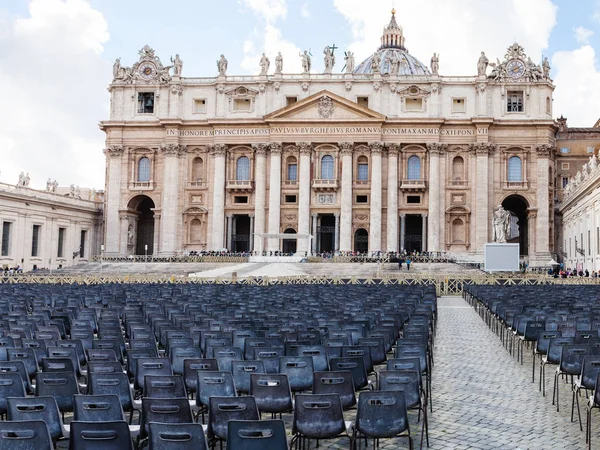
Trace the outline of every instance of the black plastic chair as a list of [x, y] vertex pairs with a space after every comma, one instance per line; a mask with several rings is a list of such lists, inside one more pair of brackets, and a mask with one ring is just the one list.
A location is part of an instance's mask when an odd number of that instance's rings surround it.
[[211, 397], [209, 401], [207, 437], [210, 445], [213, 449], [217, 441], [223, 441], [227, 439], [227, 425], [230, 420], [259, 420], [260, 418], [256, 402], [254, 396], [245, 396], [241, 397]]
[[[583, 432], [579, 398], [579, 393], [581, 389], [585, 389], [587, 391], [594, 391], [596, 380], [600, 371], [600, 355], [588, 355], [583, 358], [582, 368], [580, 377], [574, 381], [572, 386], [573, 394], [572, 402], [577, 404], [577, 409], [580, 428]], [[573, 421], [573, 404], [572, 406], [571, 421]]]
[[122, 408], [124, 412], [129, 412], [129, 423], [131, 424], [133, 420], [133, 415], [135, 411], [141, 412], [141, 403], [134, 401], [127, 375], [123, 372], [115, 373], [91, 372], [88, 375], [88, 395], [116, 395], [119, 399]]
[[49, 395], [44, 397], [7, 398], [7, 416], [8, 420], [17, 421], [42, 420], [46, 424], [53, 442], [56, 442], [61, 439], [67, 438], [68, 434], [64, 426], [60, 412], [55, 399]]
[[286, 374], [287, 376], [290, 388], [293, 393], [304, 391], [311, 389], [313, 384], [314, 372], [313, 359], [309, 356], [284, 356], [279, 359], [279, 369], [278, 373]]
[[0, 450], [53, 450], [54, 447], [46, 423], [40, 420], [30, 420], [26, 421], [10, 421], [0, 422]]
[[217, 360], [218, 366], [218, 370], [225, 371], [232, 371], [232, 361], [241, 360], [243, 355], [241, 348], [235, 347], [221, 347], [223, 348], [214, 349], [213, 356]]
[[124, 413], [118, 396], [113, 394], [107, 394], [103, 395], [73, 395], [74, 411], [73, 420], [87, 422], [105, 422], [120, 421], [124, 420]]
[[194, 423], [184, 424], [175, 424], [171, 423], [167, 424], [154, 422], [149, 424], [148, 450], [208, 450], [208, 446], [207, 439], [201, 424]]
[[134, 450], [129, 427], [125, 421], [94, 422], [72, 421], [70, 427], [69, 450]]
[[136, 362], [136, 375], [134, 385], [136, 392], [140, 393], [144, 392], [144, 386], [145, 376], [150, 375], [173, 375], [169, 359], [165, 358], [138, 358]]
[[352, 373], [355, 390], [359, 391], [370, 386], [370, 382], [368, 378], [363, 357], [357, 356], [359, 357], [343, 357], [337, 358], [335, 357], [330, 359], [330, 371], [348, 371]]
[[306, 357], [310, 356], [313, 360], [313, 367], [315, 372], [320, 371], [325, 371], [329, 370], [329, 365], [326, 348], [322, 345], [299, 345], [297, 348], [297, 356]]
[[327, 439], [348, 438], [351, 443], [351, 437], [348, 433], [348, 428], [345, 422], [341, 402], [338, 394], [298, 394], [295, 399], [295, 404], [292, 428], [292, 439], [290, 443], [290, 449], [295, 445], [297, 449], [301, 441], [313, 439], [322, 440]]
[[187, 395], [183, 379], [180, 375], [145, 375], [145, 384], [144, 397], [160, 398], [164, 398], [187, 397]]
[[226, 450], [287, 450], [288, 446], [284, 422], [281, 420], [267, 420], [245, 421], [231, 420], [228, 422], [227, 441]]
[[323, 371], [323, 372], [314, 372], [312, 391], [313, 394], [339, 394], [343, 410], [345, 411], [355, 406], [357, 402], [352, 373], [347, 371], [341, 371], [331, 372]]
[[186, 388], [191, 395], [195, 394], [197, 390], [197, 380], [198, 378], [197, 373], [201, 371], [219, 371], [218, 364], [216, 359], [197, 358], [195, 359], [185, 359], [183, 363], [183, 375]]
[[584, 344], [563, 345], [560, 362], [554, 376], [553, 397], [553, 405], [556, 398], [556, 403], [557, 411], [559, 411], [559, 388], [560, 384], [558, 380], [561, 375], [571, 375], [571, 382], [573, 382], [573, 377], [582, 373], [582, 366], [584, 357], [591, 354], [591, 346]]
[[232, 365], [231, 370], [238, 393], [248, 394], [250, 391], [250, 378], [252, 373], [265, 373], [264, 362], [262, 361], [232, 361]]
[[185, 359], [197, 359], [202, 358], [201, 348], [197, 347], [172, 347], [169, 353], [169, 357], [171, 364], [172, 370], [174, 375], [184, 375], [184, 363]]
[[62, 372], [46, 373], [38, 372], [36, 375], [36, 396], [51, 396], [55, 398], [59, 409], [62, 413], [73, 411], [73, 395], [80, 393], [77, 380], [73, 372]]
[[151, 422], [166, 423], [194, 423], [189, 402], [187, 398], [173, 398], [169, 399], [151, 398], [142, 398], [142, 407], [140, 423], [140, 432], [138, 438], [138, 447], [143, 447], [146, 440], [147, 440], [149, 431], [148, 427]]
[[280, 358], [284, 356], [284, 349], [279, 347], [254, 347], [254, 352], [253, 361], [262, 361], [264, 365], [265, 373], [279, 373], [279, 362]]
[[237, 393], [232, 374], [230, 372], [216, 371], [200, 371], [196, 374], [198, 378], [197, 385], [196, 405], [199, 407], [198, 413], [202, 418], [202, 423], [204, 423], [204, 414], [208, 411], [209, 403], [209, 398], [213, 396], [228, 397], [235, 397]]
[[382, 438], [387, 438], [408, 437], [409, 447], [412, 450], [413, 446], [413, 441], [410, 431], [409, 421], [404, 392], [398, 391], [373, 391], [362, 393], [359, 398], [357, 412], [353, 429], [352, 444], [352, 448], [356, 450], [357, 444], [357, 440], [364, 436], [366, 445], [366, 438], [373, 438], [375, 448], [375, 442]]
[[25, 397], [26, 395], [24, 384], [20, 374], [16, 372], [5, 372], [0, 374], [0, 415], [5, 416], [7, 412], [7, 397]]
[[574, 344], [574, 337], [558, 337], [554, 338], [551, 338], [549, 342], [547, 353], [542, 357], [540, 369], [540, 374], [542, 386], [542, 393], [545, 397], [545, 369], [548, 364], [556, 365], [560, 364], [560, 360], [562, 355], [562, 347], [565, 345], [570, 345]]
[[293, 411], [293, 405], [291, 391], [287, 375], [283, 374], [264, 374], [252, 373], [250, 376], [250, 395], [254, 396], [260, 413], [270, 413], [274, 419], [277, 414], [281, 414]]

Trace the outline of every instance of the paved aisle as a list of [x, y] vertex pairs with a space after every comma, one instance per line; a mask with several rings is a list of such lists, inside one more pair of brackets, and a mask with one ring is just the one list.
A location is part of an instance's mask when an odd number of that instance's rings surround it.
[[[568, 385], [561, 384], [561, 410], [558, 414], [551, 403], [552, 381], [555, 366], [551, 366], [546, 375], [550, 393], [544, 398], [538, 391], [538, 376], [536, 372], [536, 384], [531, 383], [531, 355], [527, 354], [523, 365], [518, 364], [503, 347], [498, 337], [491, 331], [474, 310], [461, 297], [441, 297], [439, 301], [439, 320], [434, 354], [435, 362], [433, 373], [433, 412], [430, 416], [430, 441], [432, 449], [487, 448], [516, 449], [585, 449], [585, 435], [579, 429], [578, 422], [570, 423], [571, 393]], [[595, 436], [595, 445], [600, 446], [600, 440]], [[583, 417], [585, 429], [585, 413], [583, 409]], [[596, 413], [594, 424], [599, 420]]]

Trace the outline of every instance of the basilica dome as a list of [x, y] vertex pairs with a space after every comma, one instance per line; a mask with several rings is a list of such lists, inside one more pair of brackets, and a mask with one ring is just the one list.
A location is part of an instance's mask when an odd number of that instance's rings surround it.
[[376, 63], [379, 67], [379, 73], [384, 74], [418, 76], [432, 75], [426, 65], [410, 54], [404, 45], [405, 39], [403, 35], [403, 29], [397, 24], [395, 16], [395, 10], [392, 10], [392, 16], [389, 25], [385, 27], [381, 39], [381, 45], [377, 51], [366, 59], [355, 68], [354, 74], [374, 74], [373, 67]]

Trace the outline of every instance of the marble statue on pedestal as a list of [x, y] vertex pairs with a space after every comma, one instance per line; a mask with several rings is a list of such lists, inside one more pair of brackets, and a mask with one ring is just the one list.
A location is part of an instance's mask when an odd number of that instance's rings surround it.
[[283, 58], [281, 52], [278, 52], [278, 54], [275, 59], [275, 73], [278, 74], [282, 73], [283, 63]]
[[478, 60], [477, 66], [478, 76], [485, 76], [489, 62], [489, 61], [484, 52], [482, 51], [480, 56]]
[[217, 61], [217, 65], [219, 73], [219, 76], [225, 76], [227, 70], [228, 62], [224, 55], [222, 54], [221, 53], [219, 60]]
[[354, 70], [355, 65], [355, 61], [353, 52], [349, 51], [347, 51], [345, 55], [346, 67], [346, 73], [352, 73]]
[[270, 66], [270, 61], [268, 57], [267, 57], [265, 53], [263, 53], [259, 63], [260, 67], [260, 75], [263, 76], [267, 75], [268, 70]]
[[510, 219], [511, 215], [509, 211], [505, 210], [500, 204], [494, 213], [493, 218], [493, 242], [500, 243], [506, 243], [510, 235]]

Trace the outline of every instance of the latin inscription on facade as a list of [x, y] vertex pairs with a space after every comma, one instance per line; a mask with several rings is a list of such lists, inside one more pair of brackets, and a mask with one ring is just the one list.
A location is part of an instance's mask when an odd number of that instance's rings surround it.
[[190, 129], [184, 130], [170, 129], [166, 130], [166, 136], [193, 137], [245, 136], [295, 135], [360, 134], [380, 134], [384, 136], [391, 136], [395, 135], [406, 136], [412, 135], [419, 136], [466, 136], [487, 135], [488, 130], [483, 128], [477, 129], [472, 128], [462, 129], [444, 129], [429, 127], [410, 128], [404, 127], [391, 128], [369, 127], [360, 127], [288, 127], [254, 128], [212, 129]]

